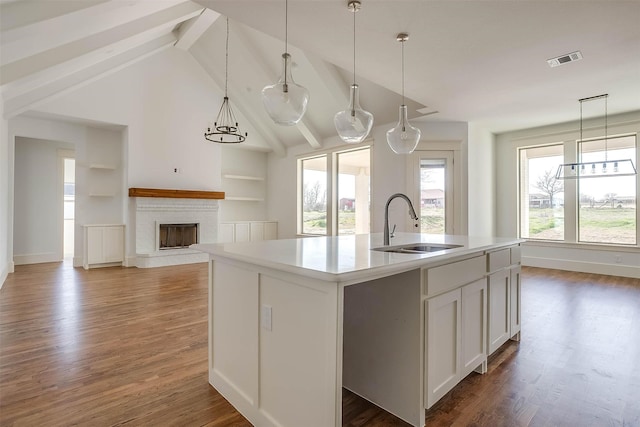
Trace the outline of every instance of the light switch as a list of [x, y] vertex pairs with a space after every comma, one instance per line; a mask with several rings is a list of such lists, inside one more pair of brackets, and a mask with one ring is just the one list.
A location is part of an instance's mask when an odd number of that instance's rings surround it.
[[272, 306], [262, 305], [261, 308], [261, 324], [263, 329], [270, 331], [272, 330]]

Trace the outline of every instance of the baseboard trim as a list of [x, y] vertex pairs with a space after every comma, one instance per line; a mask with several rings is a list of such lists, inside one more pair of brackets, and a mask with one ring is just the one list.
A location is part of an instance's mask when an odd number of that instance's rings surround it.
[[570, 271], [626, 277], [633, 278], [640, 278], [640, 267], [616, 264], [612, 264], [585, 262], [569, 260], [522, 256], [522, 265], [534, 267], [547, 268]]
[[33, 264], [54, 262], [58, 262], [62, 261], [59, 255], [55, 253], [42, 253], [40, 254], [14, 255], [13, 260], [16, 265], [22, 265]]

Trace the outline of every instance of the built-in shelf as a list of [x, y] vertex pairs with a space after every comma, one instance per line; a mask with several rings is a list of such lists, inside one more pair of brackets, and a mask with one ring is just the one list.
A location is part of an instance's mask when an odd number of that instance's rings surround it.
[[95, 169], [110, 170], [115, 170], [118, 168], [114, 165], [102, 164], [93, 163], [89, 165], [90, 170], [91, 169]]
[[223, 175], [223, 178], [229, 179], [242, 180], [263, 181], [265, 180], [265, 178], [256, 176], [240, 175], [227, 174]]
[[263, 202], [265, 198], [247, 197], [243, 197], [237, 196], [239, 197], [233, 196], [227, 196], [226, 195], [225, 200], [232, 201], [246, 201]]

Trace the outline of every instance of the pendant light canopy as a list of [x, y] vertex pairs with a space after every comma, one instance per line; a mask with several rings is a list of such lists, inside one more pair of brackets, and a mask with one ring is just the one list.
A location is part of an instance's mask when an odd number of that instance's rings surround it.
[[334, 119], [334, 123], [338, 134], [344, 142], [353, 144], [362, 142], [368, 135], [373, 125], [373, 115], [369, 112], [361, 108], [359, 101], [359, 88], [355, 80], [355, 66], [356, 50], [355, 43], [356, 39], [355, 24], [355, 16], [362, 6], [359, 0], [348, 0], [348, 8], [353, 14], [353, 83], [350, 87], [350, 102], [346, 109], [335, 114]]
[[245, 141], [248, 134], [240, 131], [239, 126], [230, 105], [228, 95], [228, 69], [229, 21], [227, 16], [226, 23], [226, 36], [225, 71], [225, 95], [214, 125], [214, 129], [208, 128], [204, 135], [206, 140], [218, 143], [240, 143]]
[[402, 104], [399, 109], [399, 122], [395, 127], [387, 131], [387, 141], [391, 149], [397, 154], [411, 154], [415, 149], [420, 139], [421, 134], [420, 130], [410, 125], [407, 115], [407, 106], [405, 105], [404, 86], [404, 44], [408, 39], [408, 34], [401, 33], [396, 36], [397, 41], [401, 43], [402, 49]]
[[309, 97], [308, 90], [294, 82], [291, 73], [291, 55], [287, 52], [288, 44], [288, 0], [285, 0], [285, 51], [282, 56], [283, 60], [283, 64], [282, 73], [277, 83], [264, 87], [262, 91], [262, 98], [265, 109], [271, 118], [276, 124], [290, 126], [297, 124], [305, 114]]
[[[624, 176], [637, 175], [637, 170], [633, 163], [632, 159], [622, 159], [612, 160], [608, 159], [608, 151], [607, 147], [608, 135], [608, 93], [600, 95], [579, 99], [580, 105], [580, 142], [583, 142], [583, 103], [585, 102], [604, 99], [604, 127], [605, 131], [604, 140], [604, 160], [598, 161], [585, 162], [581, 161], [573, 163], [561, 164], [558, 168], [556, 174], [556, 178], [561, 180], [568, 179], [591, 178], [609, 176]], [[578, 147], [582, 147], [581, 143]]]

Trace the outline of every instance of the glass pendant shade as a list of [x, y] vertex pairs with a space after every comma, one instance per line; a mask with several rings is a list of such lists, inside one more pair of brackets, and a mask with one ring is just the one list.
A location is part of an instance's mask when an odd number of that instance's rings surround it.
[[397, 154], [411, 154], [415, 149], [420, 139], [421, 134], [420, 130], [410, 125], [407, 116], [407, 105], [401, 105], [399, 109], [399, 122], [395, 127], [387, 131], [387, 141], [391, 149]]
[[367, 111], [363, 110], [360, 106], [359, 101], [359, 89], [357, 84], [352, 84], [350, 91], [350, 103], [346, 109], [335, 114], [334, 119], [334, 123], [338, 134], [344, 142], [353, 144], [362, 142], [368, 135], [373, 125], [373, 115]]
[[262, 98], [265, 109], [273, 121], [277, 124], [287, 126], [291, 126], [297, 124], [301, 119], [306, 111], [309, 98], [309, 93], [307, 89], [295, 83], [292, 78], [291, 71], [291, 55], [285, 52], [282, 56], [283, 58], [283, 72], [276, 84], [267, 86], [262, 90]]

